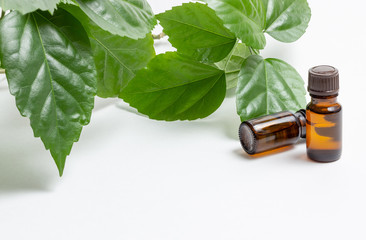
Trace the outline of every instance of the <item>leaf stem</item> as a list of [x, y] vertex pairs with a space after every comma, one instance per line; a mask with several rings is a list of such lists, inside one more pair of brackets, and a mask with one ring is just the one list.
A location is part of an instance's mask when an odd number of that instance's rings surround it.
[[159, 40], [166, 36], [167, 36], [164, 32], [160, 32], [162, 33], [155, 35], [156, 34], [152, 34], [152, 38], [155, 40]]
[[2, 19], [5, 15], [6, 13], [2, 8], [0, 14], [0, 19]]
[[229, 54], [229, 56], [224, 68], [225, 72], [226, 70], [226, 69], [229, 63], [232, 56], [233, 55], [236, 48], [239, 42], [239, 39], [237, 39], [233, 48]]
[[259, 50], [255, 49], [251, 47], [249, 47], [249, 49], [252, 55], [259, 55], [260, 54]]

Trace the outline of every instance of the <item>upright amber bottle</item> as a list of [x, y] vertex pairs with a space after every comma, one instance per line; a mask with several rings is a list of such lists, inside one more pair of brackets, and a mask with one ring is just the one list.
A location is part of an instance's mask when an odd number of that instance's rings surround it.
[[308, 88], [311, 98], [311, 102], [308, 104], [306, 112], [306, 132], [307, 154], [310, 159], [320, 162], [332, 162], [340, 159], [342, 148], [342, 106], [337, 102], [337, 98], [339, 89], [339, 74], [336, 68], [329, 66], [318, 66], [309, 70], [309, 81]]

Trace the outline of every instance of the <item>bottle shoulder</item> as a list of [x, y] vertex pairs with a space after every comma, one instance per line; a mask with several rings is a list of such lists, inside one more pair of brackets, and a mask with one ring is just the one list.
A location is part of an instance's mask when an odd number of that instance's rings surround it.
[[309, 110], [316, 113], [324, 114], [328, 114], [340, 112], [342, 111], [342, 105], [338, 102], [328, 103], [324, 102], [320, 103], [316, 103], [310, 102], [307, 106], [306, 110]]

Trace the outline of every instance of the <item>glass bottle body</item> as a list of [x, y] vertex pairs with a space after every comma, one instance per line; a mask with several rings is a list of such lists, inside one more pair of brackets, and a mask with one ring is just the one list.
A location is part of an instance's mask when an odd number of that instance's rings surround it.
[[306, 132], [307, 154], [310, 159], [320, 162], [332, 162], [337, 160], [341, 157], [342, 147], [342, 107], [337, 100], [337, 95], [329, 96], [319, 96], [311, 95], [313, 100], [308, 104], [306, 112]]
[[246, 121], [241, 124], [239, 131], [240, 140], [244, 150], [251, 155], [261, 153], [278, 148], [294, 144], [298, 141], [300, 137], [305, 138], [306, 130], [305, 110], [301, 110], [295, 113], [287, 111], [273, 114]]

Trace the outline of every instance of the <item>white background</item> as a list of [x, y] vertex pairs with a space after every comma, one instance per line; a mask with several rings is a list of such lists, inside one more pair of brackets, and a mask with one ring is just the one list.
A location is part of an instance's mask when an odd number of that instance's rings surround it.
[[[90, 125], [84, 128], [80, 141], [75, 144], [71, 155], [67, 160], [64, 177], [59, 178], [55, 164], [39, 139], [34, 138], [28, 119], [21, 117], [16, 108], [14, 98], [9, 94], [4, 81], [0, 83], [0, 239], [9, 240], [35, 239], [40, 240], [76, 239], [171, 240], [233, 239], [268, 240], [366, 239], [366, 146], [364, 141], [366, 117], [366, 29], [365, 2], [361, 0], [309, 0], [313, 15], [308, 31], [298, 42], [291, 44], [278, 43], [267, 36], [268, 44], [263, 56], [281, 58], [293, 65], [306, 81], [308, 69], [314, 65], [329, 64], [339, 68], [341, 75], [341, 89], [339, 99], [344, 108], [344, 148], [342, 160], [331, 164], [320, 164], [309, 161], [306, 156], [305, 144], [301, 143], [288, 151], [261, 158], [251, 158], [242, 151], [236, 134], [240, 123], [236, 114], [234, 97], [228, 98], [217, 112], [205, 120], [167, 123], [150, 120], [135, 114], [133, 109], [115, 100], [98, 100]], [[179, 5], [181, 1], [148, 0], [156, 13], [168, 9], [173, 5]], [[163, 52], [171, 48], [166, 39], [157, 44], [157, 52]]]

